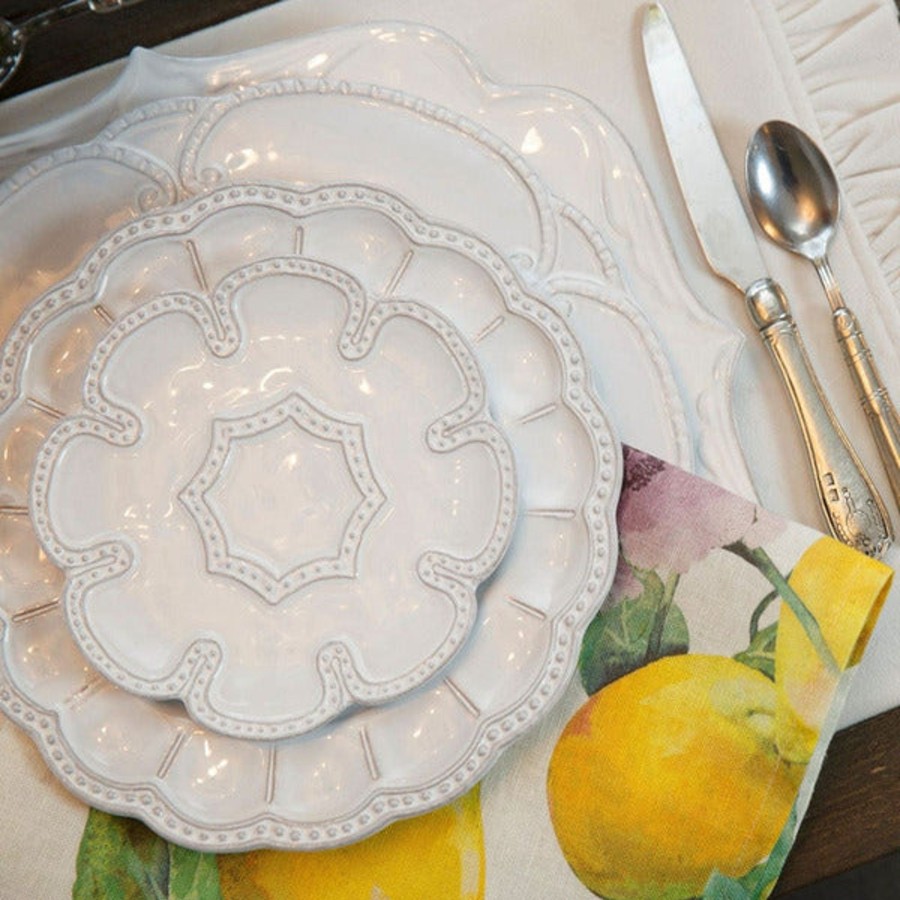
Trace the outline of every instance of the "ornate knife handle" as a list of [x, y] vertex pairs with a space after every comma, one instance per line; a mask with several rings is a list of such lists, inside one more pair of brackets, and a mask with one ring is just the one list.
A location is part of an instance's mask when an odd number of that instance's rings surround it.
[[745, 296], [753, 321], [777, 363], [792, 401], [804, 438], [810, 463], [816, 479], [820, 503], [832, 534], [840, 540], [871, 556], [881, 556], [894, 537], [884, 504], [837, 421], [813, 370], [784, 293], [776, 282], [767, 278], [755, 282], [747, 289]]

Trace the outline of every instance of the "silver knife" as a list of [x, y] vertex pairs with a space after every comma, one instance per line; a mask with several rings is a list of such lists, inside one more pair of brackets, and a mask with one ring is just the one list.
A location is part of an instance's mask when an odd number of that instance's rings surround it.
[[687, 208], [706, 257], [713, 271], [742, 291], [752, 320], [776, 362], [794, 406], [817, 484], [819, 501], [833, 536], [870, 555], [880, 556], [894, 538], [885, 506], [835, 417], [814, 373], [781, 287], [768, 276], [749, 221], [671, 23], [662, 7], [652, 3], [646, 10], [643, 26], [644, 51], [654, 97], [670, 154]]

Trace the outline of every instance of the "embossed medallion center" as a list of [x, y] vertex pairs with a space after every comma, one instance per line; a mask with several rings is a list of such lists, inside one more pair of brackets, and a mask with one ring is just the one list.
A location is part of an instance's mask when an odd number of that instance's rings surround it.
[[362, 427], [328, 412], [296, 393], [250, 416], [215, 419], [208, 456], [179, 497], [194, 519], [204, 542], [208, 570], [240, 580], [270, 603], [277, 603], [292, 592], [321, 579], [354, 575], [357, 553], [366, 529], [386, 499], [373, 476], [364, 444]]

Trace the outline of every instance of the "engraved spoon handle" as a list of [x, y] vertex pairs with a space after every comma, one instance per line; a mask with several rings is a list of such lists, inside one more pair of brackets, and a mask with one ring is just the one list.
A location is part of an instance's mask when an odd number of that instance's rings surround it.
[[888, 476], [895, 500], [900, 506], [900, 419], [878, 369], [859, 322], [854, 314], [847, 306], [826, 254], [812, 260], [831, 306], [834, 332], [857, 390], [879, 453]]
[[844, 542], [872, 556], [880, 556], [891, 542], [893, 535], [885, 507], [838, 422], [813, 371], [803, 343], [789, 309], [787, 299], [779, 285], [770, 279], [763, 279], [751, 285], [746, 294], [747, 303], [757, 328], [777, 363], [792, 400], [805, 441], [810, 463], [815, 474], [819, 500], [832, 534]]
[[856, 386], [878, 450], [888, 476], [892, 493], [900, 506], [900, 419], [884, 384], [860, 326], [854, 314], [847, 307], [834, 311], [832, 316], [835, 333]]

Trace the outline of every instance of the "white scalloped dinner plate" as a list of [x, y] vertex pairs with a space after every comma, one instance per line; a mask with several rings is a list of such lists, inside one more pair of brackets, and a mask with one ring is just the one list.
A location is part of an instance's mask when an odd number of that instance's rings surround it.
[[[33, 734], [62, 782], [94, 805], [142, 817], [166, 837], [194, 846], [231, 850], [261, 845], [312, 849], [357, 839], [398, 816], [432, 808], [467, 789], [506, 746], [557, 698], [573, 668], [581, 632], [605, 594], [615, 566], [614, 508], [622, 465], [605, 416], [593, 398], [582, 352], [557, 313], [526, 291], [503, 257], [486, 241], [421, 217], [403, 201], [376, 187], [340, 185], [306, 191], [251, 185], [218, 190], [118, 229], [94, 249], [75, 276], [47, 293], [23, 315], [4, 345], [3, 426], [8, 445], [37, 460], [33, 469], [14, 472], [18, 486], [30, 492], [31, 515], [6, 515], [6, 559], [20, 586], [7, 579], [3, 599], [3, 708]], [[268, 701], [264, 692], [245, 694], [249, 711], [230, 720], [213, 706], [220, 658], [209, 647], [230, 648], [217, 627], [234, 637], [241, 625], [261, 641], [264, 660], [272, 639], [298, 637], [301, 656], [314, 591], [288, 592], [277, 603], [231, 571], [211, 571], [196, 498], [216, 484], [231, 441], [299, 421], [310, 433], [310, 419], [366, 444], [370, 463], [356, 481], [375, 502], [370, 527], [406, 484], [403, 436], [450, 455], [452, 476], [467, 490], [452, 488], [448, 498], [463, 530], [437, 530], [445, 542], [415, 558], [420, 576], [435, 585], [479, 574], [479, 562], [493, 566], [513, 537], [494, 576], [481, 588], [470, 636], [451, 659], [434, 659], [424, 684], [376, 708], [353, 708], [337, 721], [290, 738], [298, 723], [252, 715], [252, 699]], [[196, 644], [172, 659], [188, 662], [188, 693], [178, 691], [178, 672], [152, 679], [135, 669], [159, 629]], [[412, 609], [381, 607], [379, 629], [412, 645]], [[201, 584], [179, 594], [179, 541], [192, 548]], [[215, 614], [221, 592], [202, 602], [203, 581], [242, 593], [236, 612]], [[159, 541], [173, 583], [173, 596], [160, 599], [164, 574], [142, 574]], [[394, 417], [368, 414], [359, 395], [391, 390]], [[351, 668], [329, 647], [338, 696], [354, 687]], [[471, 515], [486, 511], [471, 489], [491, 497], [487, 526], [472, 542]], [[191, 721], [181, 706], [139, 696], [181, 696], [192, 713], [230, 736]], [[521, 476], [518, 517], [512, 522], [514, 470]], [[41, 442], [36, 417], [56, 420]], [[374, 541], [372, 569], [388, 548]], [[351, 606], [370, 603], [364, 591], [349, 597]], [[361, 430], [348, 434], [349, 405]], [[480, 480], [464, 477], [472, 466], [483, 469]], [[291, 652], [268, 673], [277, 679]], [[462, 543], [482, 551], [464, 559]], [[117, 644], [127, 664], [107, 652]]]
[[[369, 106], [384, 126], [353, 141], [353, 152], [303, 154], [302, 136], [287, 144], [305, 168], [278, 173], [301, 187], [315, 174], [323, 181], [377, 181], [379, 138], [387, 137], [391, 155], [402, 163], [391, 170], [389, 186], [428, 213], [483, 234], [516, 263], [522, 277], [536, 286], [574, 328], [589, 359], [596, 387], [623, 440], [741, 492], [754, 493], [735, 429], [732, 405], [734, 366], [743, 338], [706, 312], [686, 285], [646, 183], [627, 141], [595, 105], [572, 93], [545, 86], [509, 86], [491, 82], [463, 49], [444, 33], [416, 24], [390, 22], [337, 28], [223, 57], [183, 60], [138, 48], [118, 82], [81, 109], [27, 132], [0, 140], [0, 173], [28, 163], [0, 189], [0, 221], [16, 222], [0, 252], [1, 330], [42, 291], [72, 271], [90, 247], [112, 226], [175, 199], [171, 176], [196, 113], [217, 95], [281, 79], [300, 80], [315, 94], [323, 94], [319, 112], [339, 100], [324, 96], [348, 92], [342, 108]], [[210, 161], [238, 181], [264, 180], [286, 161], [282, 154], [263, 153], [237, 131], [239, 147], [227, 147], [227, 159]], [[313, 113], [314, 98], [284, 97], [282, 128]], [[103, 171], [103, 190], [83, 189], [66, 172], [90, 174]], [[252, 129], [253, 106], [229, 112], [221, 125], [235, 129], [243, 114]], [[99, 140], [80, 150], [67, 148], [39, 158], [47, 149], [91, 138], [106, 124]], [[79, 229], [57, 228], [58, 220], [78, 217]], [[530, 229], [524, 259], [514, 257]], [[416, 154], [416, 135], [425, 141], [426, 154]], [[264, 134], [276, 124], [263, 112]], [[506, 204], [517, 192], [523, 203]]]

